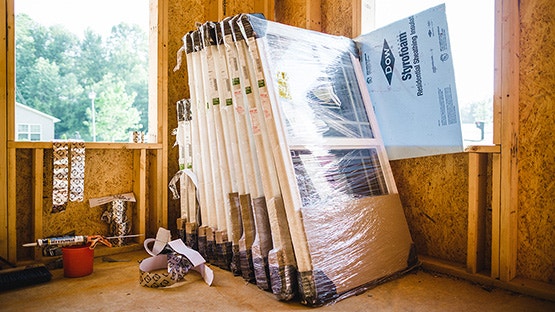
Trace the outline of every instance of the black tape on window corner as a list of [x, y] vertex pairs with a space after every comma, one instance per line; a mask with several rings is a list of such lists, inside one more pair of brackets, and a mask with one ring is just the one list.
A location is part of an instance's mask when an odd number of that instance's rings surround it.
[[301, 303], [313, 307], [321, 306], [339, 297], [334, 283], [320, 270], [316, 270], [316, 271], [300, 272], [298, 278], [299, 292]]
[[268, 258], [260, 255], [260, 252], [255, 251], [257, 246], [253, 245], [252, 254], [253, 270], [256, 281], [256, 285], [260, 288], [264, 290], [270, 290], [270, 278], [268, 262]]
[[232, 257], [230, 265], [231, 272], [236, 276], [240, 276], [241, 274], [241, 260], [239, 248], [239, 245], [232, 245]]
[[240, 255], [241, 275], [243, 279], [250, 283], [255, 283], [256, 281], [255, 277], [254, 268], [255, 264], [253, 262], [252, 253], [251, 249], [246, 249], [248, 250], [240, 250]]
[[295, 296], [297, 292], [296, 287], [297, 283], [295, 282], [296, 278], [296, 268], [290, 265], [279, 267], [270, 265], [269, 269], [270, 271], [270, 278], [272, 286], [272, 293], [276, 296], [278, 300], [287, 301], [292, 300]]

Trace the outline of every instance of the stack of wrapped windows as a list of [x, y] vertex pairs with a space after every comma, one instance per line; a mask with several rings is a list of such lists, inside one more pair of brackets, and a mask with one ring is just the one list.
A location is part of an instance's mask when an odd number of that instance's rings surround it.
[[362, 73], [357, 49], [352, 39], [324, 34], [268, 21], [257, 15], [241, 14], [216, 23], [208, 22], [183, 37], [190, 98], [178, 103], [180, 164], [190, 183], [181, 183], [183, 229], [185, 242], [197, 250], [212, 264], [228, 270], [265, 290], [270, 291], [280, 300], [298, 299], [306, 305], [317, 306], [331, 303], [357, 293], [413, 268], [418, 261]]

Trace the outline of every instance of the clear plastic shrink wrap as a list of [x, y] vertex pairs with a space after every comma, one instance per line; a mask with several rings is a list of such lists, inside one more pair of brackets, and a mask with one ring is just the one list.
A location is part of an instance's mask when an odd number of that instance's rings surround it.
[[[216, 77], [201, 71], [198, 49], [188, 49], [187, 56], [193, 113], [192, 124], [196, 124], [197, 138], [202, 138], [204, 130], [213, 120], [206, 119], [205, 112], [215, 108], [233, 118], [234, 124], [223, 122], [226, 127], [234, 127], [237, 135], [232, 143], [239, 147], [240, 154], [228, 159], [228, 166], [236, 168], [210, 167], [214, 171], [227, 170], [233, 182], [242, 181], [243, 188], [235, 185], [230, 190], [265, 202], [268, 226], [264, 226], [264, 213], [245, 209], [246, 204], [239, 206], [241, 221], [237, 224], [218, 222], [206, 202], [210, 196], [221, 196], [210, 189], [199, 189], [202, 219], [206, 226], [238, 226], [243, 239], [242, 252], [251, 256], [247, 249], [252, 248], [252, 260], [267, 257], [267, 267], [259, 273], [252, 263], [237, 264], [241, 269], [254, 270], [254, 274], [269, 276], [272, 291], [281, 300], [289, 300], [298, 295], [302, 303], [312, 306], [327, 304], [357, 293], [415, 266], [418, 262], [399, 197], [361, 73], [355, 44], [351, 39], [324, 34], [268, 21], [258, 16], [243, 14], [217, 23], [215, 34], [231, 34], [232, 42], [221, 38], [217, 53], [225, 54], [225, 71]], [[215, 183], [202, 170], [208, 170], [210, 159], [193, 156], [192, 170], [199, 175], [199, 188]], [[211, 83], [221, 90], [229, 87], [231, 100], [219, 99], [220, 106], [208, 104], [206, 86]], [[270, 230], [272, 248], [266, 255], [255, 252], [256, 239], [264, 236]], [[202, 142], [193, 140], [193, 155], [202, 153]], [[184, 42], [194, 46], [195, 31], [185, 36]], [[226, 208], [221, 208], [227, 217], [232, 216]], [[211, 157], [217, 157], [218, 153], [210, 151]], [[206, 74], [211, 79], [201, 79]], [[245, 245], [245, 233], [249, 239]]]

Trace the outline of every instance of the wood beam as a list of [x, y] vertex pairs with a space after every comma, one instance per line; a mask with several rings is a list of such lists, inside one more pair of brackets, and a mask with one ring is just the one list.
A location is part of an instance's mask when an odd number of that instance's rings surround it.
[[321, 0], [306, 0], [306, 29], [317, 31], [322, 31], [321, 14]]
[[[33, 174], [32, 178], [33, 194], [33, 233], [35, 241], [43, 237], [43, 211], [44, 171], [44, 149], [33, 149], [32, 170]], [[40, 248], [35, 248], [35, 252], [34, 257], [35, 261], [40, 261], [42, 258], [42, 253]]]
[[486, 234], [486, 229], [485, 225], [486, 219], [487, 179], [487, 170], [488, 154], [480, 153], [469, 153], [469, 171], [468, 175], [469, 187], [468, 231], [467, 252], [467, 271], [470, 273], [476, 273], [482, 270], [484, 265], [484, 261]]
[[208, 0], [205, 4], [205, 12], [206, 20], [216, 22], [222, 20], [226, 12], [225, 4], [225, 0]]
[[133, 169], [134, 167], [133, 189], [136, 199], [134, 217], [135, 215], [136, 220], [135, 224], [139, 225], [134, 230], [136, 234], [144, 234], [145, 236], [140, 236], [137, 241], [141, 244], [145, 241], [146, 231], [146, 191], [147, 187], [146, 178], [146, 149], [134, 150]]
[[265, 0], [263, 1], [254, 1], [254, 11], [257, 13], [262, 13], [265, 17], [266, 19], [271, 21], [275, 21], [275, 1], [273, 0]]
[[499, 89], [495, 90], [495, 94], [502, 111], [500, 136], [501, 144], [500, 173], [500, 202], [499, 271], [499, 278], [504, 281], [511, 281], [516, 275], [518, 208], [518, 169], [517, 165], [519, 118], [518, 110], [519, 104], [519, 35], [520, 25], [518, 0], [503, 0], [495, 3], [501, 5], [500, 11], [501, 17], [500, 31], [501, 43], [495, 47], [496, 55], [500, 56], [499, 70], [497, 79], [500, 79], [500, 85], [496, 85]]
[[16, 180], [17, 175], [16, 164], [16, 149], [8, 149], [8, 184], [7, 182], [8, 189], [7, 212], [7, 242], [8, 252], [7, 259], [13, 263], [17, 263], [17, 238], [16, 215], [17, 212], [16, 207], [17, 206], [16, 199], [16, 185], [17, 187]]
[[[8, 221], [7, 217], [8, 205], [8, 175], [7, 142], [8, 138], [7, 133], [9, 111], [8, 108], [8, 81], [9, 77], [8, 72], [8, 36], [2, 35], [0, 39], [2, 47], [0, 50], [0, 68], [1, 72], [0, 77], [0, 142], [3, 142], [0, 146], [0, 185], [3, 185], [0, 189], [0, 256], [8, 259]], [[8, 4], [12, 0], [4, 0], [0, 8], [0, 33], [7, 34], [7, 20]]]

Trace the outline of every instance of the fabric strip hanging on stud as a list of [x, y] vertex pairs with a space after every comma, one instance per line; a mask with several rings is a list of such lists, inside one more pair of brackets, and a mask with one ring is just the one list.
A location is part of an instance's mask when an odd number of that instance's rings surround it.
[[71, 179], [69, 187], [70, 189], [70, 201], [76, 201], [81, 202], [84, 198], [84, 189], [85, 167], [85, 143], [81, 141], [82, 142], [71, 142], [71, 151], [70, 149], [71, 160], [70, 175]]
[[68, 164], [68, 156], [69, 144], [66, 142], [61, 142], [57, 141], [53, 143], [53, 191], [52, 196], [53, 202], [52, 213], [55, 213], [64, 211], [66, 207], [68, 198], [69, 171]]

